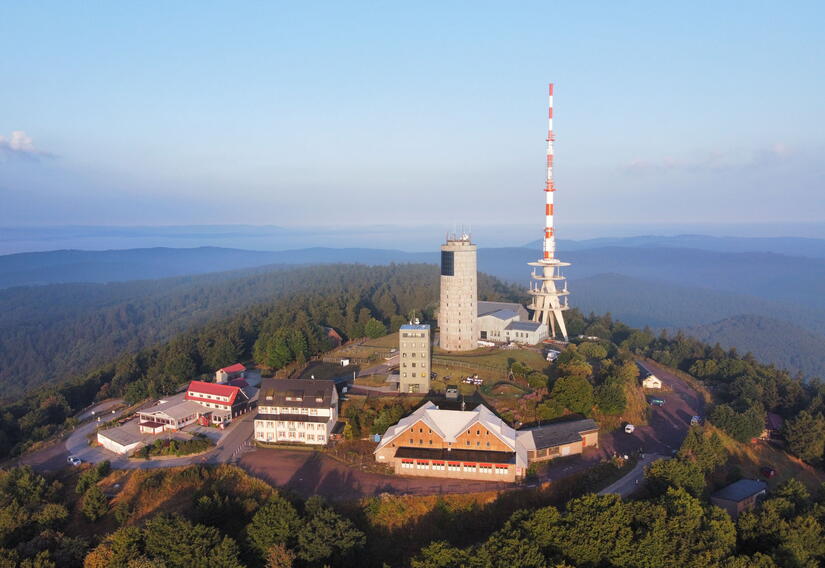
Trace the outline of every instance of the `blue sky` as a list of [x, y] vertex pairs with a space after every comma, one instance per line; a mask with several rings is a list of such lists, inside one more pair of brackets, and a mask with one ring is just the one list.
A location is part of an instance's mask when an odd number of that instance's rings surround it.
[[822, 3], [714, 2], [519, 2], [298, 3], [254, 2], [6, 2], [0, 20], [3, 55], [0, 62], [0, 225], [109, 224], [191, 224], [362, 225], [536, 224], [540, 236], [547, 81], [556, 82], [557, 215], [560, 231], [577, 224], [818, 222], [825, 220], [825, 95], [825, 37], [820, 28], [825, 15]]

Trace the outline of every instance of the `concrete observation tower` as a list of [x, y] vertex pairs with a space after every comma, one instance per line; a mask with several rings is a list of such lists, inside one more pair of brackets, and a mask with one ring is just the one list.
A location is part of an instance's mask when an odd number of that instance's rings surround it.
[[553, 122], [553, 83], [549, 87], [549, 109], [546, 166], [545, 201], [545, 224], [542, 257], [537, 261], [528, 263], [532, 268], [532, 279], [529, 292], [533, 298], [529, 308], [533, 311], [532, 320], [548, 324], [550, 336], [555, 338], [559, 333], [567, 342], [568, 336], [563, 316], [563, 312], [569, 308], [567, 299], [568, 293], [566, 280], [560, 269], [571, 265], [556, 258], [556, 248], [554, 224], [554, 194], [556, 190], [553, 179], [554, 143]]
[[477, 335], [476, 324], [478, 308], [477, 297], [477, 247], [471, 241], [470, 235], [465, 232], [455, 234], [447, 234], [446, 242], [441, 248], [440, 304], [438, 317], [439, 333], [439, 344], [442, 349], [453, 351], [467, 351], [477, 348]]

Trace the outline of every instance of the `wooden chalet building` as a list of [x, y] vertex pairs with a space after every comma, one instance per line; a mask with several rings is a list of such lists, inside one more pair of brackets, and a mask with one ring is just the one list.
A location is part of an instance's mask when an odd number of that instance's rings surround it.
[[377, 462], [391, 465], [397, 474], [461, 479], [514, 482], [523, 477], [530, 462], [550, 460], [556, 457], [580, 454], [588, 447], [598, 447], [598, 425], [591, 419], [573, 420], [517, 431], [506, 424], [483, 404], [472, 410], [441, 410], [432, 401], [427, 403], [388, 429], [374, 452]]
[[430, 401], [387, 430], [375, 451], [376, 461], [392, 465], [397, 474], [476, 480], [501, 481], [515, 481], [525, 475], [527, 464], [527, 451], [517, 443], [516, 432], [482, 404], [470, 411], [442, 410]]

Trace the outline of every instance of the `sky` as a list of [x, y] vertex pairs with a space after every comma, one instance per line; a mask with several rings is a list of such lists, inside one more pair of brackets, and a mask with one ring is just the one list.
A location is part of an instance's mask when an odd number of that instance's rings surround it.
[[580, 227], [709, 225], [755, 227], [777, 224], [787, 228], [825, 221], [825, 36], [821, 29], [825, 8], [822, 2], [242, 2], [89, 2], [5, 2], [0, 19], [0, 82], [0, 226], [245, 224], [302, 227], [505, 225], [542, 228], [547, 82], [555, 82], [556, 214], [560, 238]]

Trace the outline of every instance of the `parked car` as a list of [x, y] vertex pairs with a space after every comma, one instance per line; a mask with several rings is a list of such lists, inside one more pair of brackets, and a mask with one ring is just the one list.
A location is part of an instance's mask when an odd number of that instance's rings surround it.
[[624, 429], [625, 433], [630, 434], [632, 434], [635, 430], [635, 426], [632, 424], [627, 424]]
[[702, 418], [699, 416], [695, 416], [695, 415], [691, 417], [690, 425], [698, 425], [702, 424]]
[[657, 406], [661, 407], [665, 404], [665, 400], [660, 398], [651, 398], [648, 403], [652, 406]]
[[761, 472], [762, 476], [768, 479], [773, 478], [776, 474], [777, 473], [775, 469], [767, 466], [761, 468]]
[[67, 462], [73, 466], [77, 467], [81, 465], [82, 464], [82, 460], [75, 456], [70, 456], [67, 458]]

